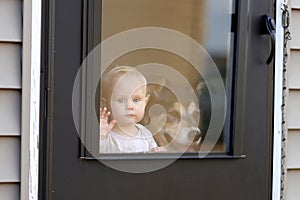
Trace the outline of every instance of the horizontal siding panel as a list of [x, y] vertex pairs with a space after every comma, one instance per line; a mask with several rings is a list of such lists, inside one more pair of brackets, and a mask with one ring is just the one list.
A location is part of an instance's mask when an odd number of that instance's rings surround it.
[[290, 62], [288, 68], [288, 74], [289, 88], [300, 89], [300, 77], [299, 79], [300, 73], [300, 50], [291, 50], [290, 55]]
[[286, 199], [289, 200], [299, 200], [300, 194], [300, 170], [288, 170], [287, 176], [286, 187]]
[[0, 183], [17, 182], [21, 181], [20, 180], [20, 137], [16, 136], [12, 137], [8, 137], [0, 136]]
[[298, 0], [294, 0], [290, 1], [291, 8], [300, 9], [300, 1]]
[[299, 25], [300, 21], [300, 0], [291, 0], [290, 3], [292, 9], [290, 30], [292, 35], [292, 39], [289, 43], [291, 48], [290, 57], [290, 61], [288, 67], [288, 84], [290, 89], [288, 98], [287, 107], [288, 132], [288, 139], [286, 148], [288, 173], [287, 175], [285, 191], [286, 197], [287, 200], [299, 200], [300, 194], [300, 155], [299, 157], [300, 149], [300, 130], [296, 130], [300, 128], [300, 82], [299, 78], [300, 72], [299, 66], [300, 60], [300, 29]]
[[296, 168], [300, 169], [300, 155], [299, 157], [300, 151], [300, 130], [289, 130], [288, 133], [288, 140], [286, 149], [287, 157], [287, 167], [290, 169], [296, 169]]
[[22, 4], [21, 0], [0, 0], [0, 41], [4, 41], [19, 42], [22, 40], [22, 19], [21, 15], [22, 11]]
[[21, 46], [20, 44], [12, 43], [0, 43], [0, 88], [21, 88]]
[[1, 121], [0, 126], [0, 136], [7, 135], [20, 135], [21, 129], [21, 95], [20, 91], [16, 90], [1, 90], [0, 88], [0, 117]]
[[19, 187], [20, 187], [18, 183], [13, 183], [15, 184], [11, 183], [13, 184], [0, 184], [0, 199], [7, 200], [19, 200], [20, 198], [20, 191]]
[[289, 93], [287, 103], [287, 112], [288, 128], [291, 129], [300, 129], [300, 90], [290, 90]]
[[292, 34], [292, 40], [290, 42], [290, 47], [293, 48], [300, 48], [300, 25], [299, 27], [300, 21], [300, 10], [297, 10], [293, 9], [291, 15], [291, 19], [290, 30]]

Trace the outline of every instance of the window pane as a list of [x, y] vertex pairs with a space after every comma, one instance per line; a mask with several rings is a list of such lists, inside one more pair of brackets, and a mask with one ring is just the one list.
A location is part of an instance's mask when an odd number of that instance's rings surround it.
[[[102, 0], [100, 12], [101, 20], [100, 33], [92, 36], [89, 32], [89, 40], [105, 42], [117, 40], [133, 33], [132, 39], [124, 40], [120, 43], [111, 43], [110, 51], [103, 47], [101, 51], [101, 70], [104, 76], [117, 67], [124, 66], [131, 66], [138, 70], [147, 80], [147, 90], [146, 95], [150, 95], [146, 105], [144, 117], [140, 120], [133, 121], [150, 130], [157, 145], [163, 147], [169, 152], [200, 152], [198, 151], [228, 152], [230, 140], [229, 127], [232, 79], [233, 35], [231, 28], [231, 20], [233, 5], [232, 0], [195, 0], [167, 0], [163, 1], [155, 0]], [[98, 98], [102, 103], [96, 109], [106, 106], [112, 113], [107, 122], [117, 118], [117, 114], [111, 106], [113, 97], [103, 102], [104, 87], [97, 86], [102, 89]], [[113, 127], [114, 133], [123, 134], [121, 125], [117, 122]], [[106, 63], [106, 57], [112, 57], [113, 53], [117, 55], [113, 61]], [[116, 81], [112, 79], [110, 92], [114, 93]], [[122, 53], [122, 48], [126, 48], [138, 44], [129, 51]], [[128, 95], [123, 102], [129, 102], [133, 95]], [[153, 38], [153, 49], [148, 38]], [[221, 130], [217, 128], [215, 124], [222, 124]], [[147, 147], [143, 152], [149, 152], [151, 148]], [[221, 81], [222, 87], [218, 85]], [[99, 20], [94, 17], [94, 21]], [[216, 100], [219, 96], [224, 96]], [[117, 153], [112, 151], [107, 153]]]

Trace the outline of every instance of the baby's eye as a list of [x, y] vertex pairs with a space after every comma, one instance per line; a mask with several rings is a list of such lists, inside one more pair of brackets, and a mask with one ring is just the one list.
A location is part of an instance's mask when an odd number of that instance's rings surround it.
[[125, 103], [126, 101], [126, 99], [124, 98], [119, 98], [118, 101], [120, 103]]
[[134, 98], [133, 101], [135, 103], [139, 102], [141, 99], [139, 98]]

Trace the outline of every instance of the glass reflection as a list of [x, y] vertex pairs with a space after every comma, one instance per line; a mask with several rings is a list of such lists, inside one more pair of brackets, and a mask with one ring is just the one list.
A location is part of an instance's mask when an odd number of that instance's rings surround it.
[[[179, 152], [187, 150], [189, 152], [198, 152], [200, 149], [210, 123], [211, 115], [211, 99], [207, 87], [207, 83], [192, 65], [181, 57], [172, 53], [156, 49], [144, 49], [131, 52], [121, 56], [113, 62], [107, 70], [109, 70], [117, 66], [138, 66], [148, 63], [157, 63], [168, 66], [177, 71], [188, 81], [192, 88], [188, 88], [179, 81], [170, 83], [163, 72], [158, 70], [154, 78], [154, 83], [148, 84], [148, 90], [150, 97], [146, 110], [145, 118], [140, 122], [151, 131], [157, 144], [166, 147], [168, 151], [175, 152]], [[103, 41], [111, 36], [121, 32], [135, 28], [148, 27], [161, 27], [175, 30], [187, 35], [195, 40], [202, 45], [216, 64], [224, 82], [229, 102], [230, 100], [232, 73], [232, 56], [233, 36], [231, 32], [231, 17], [233, 5], [231, 0], [225, 0], [221, 1], [217, 0], [166, 0], [162, 1], [154, 0], [150, 1], [146, 0], [102, 0], [101, 40]], [[223, 131], [213, 151], [216, 152], [226, 152], [229, 145], [229, 121], [226, 121]], [[199, 65], [209, 69], [210, 65], [206, 65], [207, 62], [204, 57]], [[188, 96], [190, 89], [197, 95], [196, 101]], [[181, 102], [177, 99], [178, 92], [180, 96], [187, 96], [187, 101]], [[190, 51], [191, 56], [198, 57], [197, 53]], [[174, 39], [174, 44], [179, 46], [181, 45], [176, 43]], [[175, 92], [169, 88], [176, 88]], [[228, 106], [226, 110], [231, 110]], [[226, 114], [230, 117], [230, 112]], [[214, 81], [213, 78], [208, 81]], [[178, 127], [180, 125], [180, 132]]]

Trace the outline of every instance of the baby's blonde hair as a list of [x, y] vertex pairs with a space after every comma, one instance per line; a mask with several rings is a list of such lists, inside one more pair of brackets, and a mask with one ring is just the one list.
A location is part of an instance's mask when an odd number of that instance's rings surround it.
[[104, 73], [101, 79], [101, 97], [102, 101], [104, 99], [108, 102], [111, 98], [112, 93], [116, 83], [122, 76], [129, 73], [134, 75], [142, 80], [146, 87], [147, 82], [145, 76], [135, 68], [130, 66], [118, 66]]

